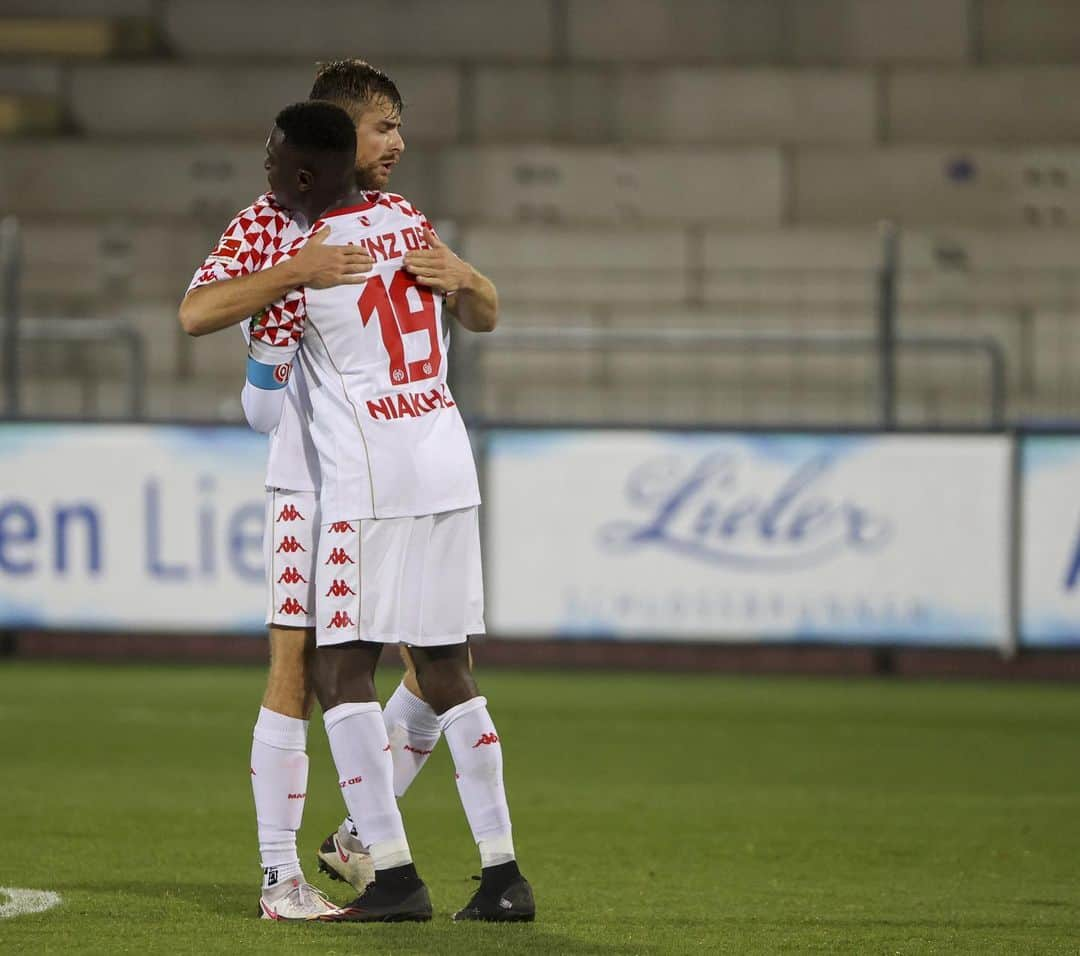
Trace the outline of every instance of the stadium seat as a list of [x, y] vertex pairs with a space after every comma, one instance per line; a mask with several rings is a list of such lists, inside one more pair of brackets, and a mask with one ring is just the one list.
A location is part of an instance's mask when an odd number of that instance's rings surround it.
[[155, 44], [154, 28], [151, 20], [136, 18], [77, 17], [21, 17], [6, 15], [0, 17], [0, 56], [52, 56], [102, 58], [118, 55], [133, 55], [151, 52]]
[[1065, 66], [951, 70], [896, 70], [886, 78], [886, 127], [889, 140], [896, 143], [947, 143], [976, 145], [1075, 142], [1080, 136], [1080, 120], [1065, 90], [1075, 89], [1080, 79], [1080, 69]]
[[373, 61], [397, 57], [455, 59], [477, 58], [539, 60], [549, 58], [552, 52], [551, 4], [545, 0], [517, 0], [513, 4], [492, 0], [464, 0], [451, 4], [435, 0], [415, 0], [406, 4], [392, 0], [325, 0], [318, 4], [318, 15], [304, 18], [301, 29], [296, 20], [296, 5], [290, 0], [232, 0], [227, 4], [212, 0], [170, 0], [164, 13], [164, 29], [170, 46], [180, 54], [193, 57], [219, 56], [231, 59], [242, 49], [246, 57], [269, 56], [316, 59], [361, 55]]
[[519, 142], [744, 145], [798, 143], [871, 144], [876, 128], [874, 78], [868, 71], [686, 68], [651, 67], [630, 71], [613, 66], [565, 67], [485, 66], [475, 71], [475, 138], [480, 142], [509, 143]]
[[793, 62], [816, 64], [855, 64], [877, 62], [960, 62], [967, 56], [968, 4], [963, 0], [911, 0], [900, 5], [889, 0], [821, 0], [812, 4], [789, 3], [784, 0], [669, 0], [569, 0], [569, 55], [580, 60], [762, 64]]
[[721, 222], [751, 224], [779, 223], [782, 212], [782, 163], [778, 149], [697, 150], [564, 148], [540, 146], [512, 148], [493, 147], [449, 149], [441, 155], [443, 214], [456, 218], [494, 222], [525, 221], [584, 223], [666, 223]]
[[[136, 217], [141, 219], [171, 217], [222, 229], [236, 211], [266, 190], [263, 138], [254, 136], [245, 141], [211, 141], [185, 140], [178, 143], [142, 142], [137, 146], [124, 142], [81, 142], [53, 141], [0, 144], [0, 165], [6, 172], [0, 180], [0, 207], [25, 217], [61, 216]], [[426, 211], [431, 208], [430, 169], [423, 149], [413, 150], [395, 175], [395, 187], [407, 192]]]
[[1067, 147], [1053, 149], [953, 148], [938, 146], [912, 146], [862, 150], [805, 147], [794, 153], [792, 219], [799, 224], [855, 225], [889, 218], [908, 225], [964, 225], [986, 227], [1018, 226], [1024, 224], [1062, 226], [1077, 221], [1080, 203], [1068, 185], [1080, 156], [1080, 152]]
[[1025, 0], [1021, 4], [1011, 0], [981, 0], [980, 45], [983, 62], [990, 63], [1030, 64], [1075, 63], [1080, 57], [1080, 8], [1071, 3], [1060, 0]]
[[0, 136], [15, 136], [23, 134], [56, 132], [61, 126], [61, 108], [56, 100], [24, 94], [0, 93]]
[[462, 236], [464, 253], [484, 268], [498, 284], [502, 298], [534, 303], [607, 305], [615, 309], [624, 304], [686, 301], [689, 294], [689, 242], [685, 231], [668, 229], [633, 230], [565, 229], [537, 227], [471, 227]]
[[[294, 62], [288, 65], [252, 65], [239, 70], [225, 63], [104, 65], [74, 67], [71, 72], [71, 113], [77, 127], [92, 135], [114, 135], [156, 137], [221, 137], [263, 142], [277, 112], [286, 105], [306, 97], [314, 72], [312, 64]], [[447, 66], [417, 67], [389, 66], [400, 87], [407, 92], [406, 133], [410, 143], [445, 143], [457, 140], [459, 132], [459, 72]]]

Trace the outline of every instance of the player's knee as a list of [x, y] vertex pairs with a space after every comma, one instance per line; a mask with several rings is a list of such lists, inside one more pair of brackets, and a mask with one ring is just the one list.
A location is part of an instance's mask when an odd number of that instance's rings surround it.
[[413, 649], [417, 680], [422, 696], [438, 715], [478, 695], [477, 687], [470, 671], [468, 653], [465, 645], [456, 645], [449, 648], [437, 648]]
[[321, 648], [315, 653], [312, 675], [315, 694], [324, 712], [329, 709], [344, 703], [364, 703], [378, 700], [374, 679], [374, 668], [378, 655], [359, 644], [342, 647]]

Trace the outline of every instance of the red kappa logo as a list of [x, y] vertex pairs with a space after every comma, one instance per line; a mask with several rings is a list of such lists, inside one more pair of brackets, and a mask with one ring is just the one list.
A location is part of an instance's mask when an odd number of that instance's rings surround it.
[[300, 583], [307, 583], [306, 578], [294, 567], [287, 567], [278, 580], [278, 583], [283, 583], [293, 585]]
[[306, 550], [297, 540], [294, 536], [284, 536], [275, 553], [287, 552], [285, 553], [294, 553], [298, 551], [306, 552]]
[[293, 504], [287, 504], [282, 509], [276, 520], [279, 522], [288, 522], [298, 520], [302, 521], [305, 520], [303, 516]]
[[295, 598], [289, 597], [285, 601], [279, 610], [280, 613], [291, 615], [305, 614], [309, 613], [306, 610]]
[[337, 611], [333, 616], [327, 626], [328, 629], [341, 629], [354, 627], [356, 626], [347, 612]]
[[326, 564], [342, 565], [347, 563], [354, 564], [354, 560], [341, 548], [333, 548]]
[[342, 580], [335, 579], [327, 593], [327, 596], [343, 597], [347, 595], [355, 595], [356, 592]]
[[484, 745], [491, 745], [499, 743], [499, 737], [493, 733], [484, 733], [479, 739], [476, 744], [474, 744], [472, 750]]
[[339, 521], [331, 524], [329, 530], [332, 533], [338, 533], [355, 532], [355, 530], [351, 524], [351, 523], [344, 521]]

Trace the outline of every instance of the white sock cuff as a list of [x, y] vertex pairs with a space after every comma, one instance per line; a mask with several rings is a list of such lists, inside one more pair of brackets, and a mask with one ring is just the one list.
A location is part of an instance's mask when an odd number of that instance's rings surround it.
[[381, 708], [378, 702], [353, 703], [343, 703], [324, 711], [324, 724], [327, 732], [343, 720], [358, 715], [368, 713], [381, 714]]
[[385, 710], [398, 712], [402, 714], [409, 729], [415, 733], [436, 737], [442, 732], [439, 717], [426, 701], [411, 692], [404, 683], [400, 683], [387, 702]]
[[309, 721], [292, 717], [261, 707], [253, 733], [254, 739], [268, 746], [283, 750], [306, 751], [308, 729]]
[[457, 719], [479, 710], [486, 708], [486, 697], [478, 696], [449, 709], [439, 716], [439, 724], [444, 734]]

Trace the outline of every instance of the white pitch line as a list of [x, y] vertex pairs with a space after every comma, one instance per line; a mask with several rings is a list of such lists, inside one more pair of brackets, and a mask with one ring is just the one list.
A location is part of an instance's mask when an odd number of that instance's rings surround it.
[[0, 898], [7, 897], [6, 901], [0, 902], [0, 919], [9, 918], [46, 911], [60, 904], [62, 900], [60, 895], [51, 891], [17, 888], [0, 887]]

